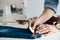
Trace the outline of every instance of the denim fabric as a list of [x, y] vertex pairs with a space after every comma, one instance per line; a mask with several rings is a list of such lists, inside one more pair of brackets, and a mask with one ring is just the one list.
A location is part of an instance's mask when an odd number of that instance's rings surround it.
[[56, 12], [58, 3], [59, 0], [45, 0], [45, 5], [44, 3], [45, 8], [49, 8]]
[[35, 34], [31, 33], [29, 29], [26, 29], [16, 28], [8, 26], [0, 26], [0, 37], [4, 37], [11, 38], [20, 38], [29, 39], [33, 39], [41, 37], [41, 34]]

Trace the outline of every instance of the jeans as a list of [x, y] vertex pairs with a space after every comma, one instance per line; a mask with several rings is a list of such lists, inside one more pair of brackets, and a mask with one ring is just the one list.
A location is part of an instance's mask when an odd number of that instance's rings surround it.
[[11, 38], [18, 38], [31, 39], [40, 38], [41, 36], [41, 34], [35, 34], [31, 33], [29, 29], [16, 28], [7, 26], [0, 26], [0, 37], [4, 37]]

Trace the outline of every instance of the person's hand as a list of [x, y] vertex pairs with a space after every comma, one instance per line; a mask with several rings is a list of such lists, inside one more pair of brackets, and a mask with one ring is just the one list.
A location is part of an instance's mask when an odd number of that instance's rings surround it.
[[44, 25], [37, 29], [36, 32], [36, 33], [41, 34], [45, 34], [49, 32], [50, 32], [50, 30], [49, 26], [48, 26], [44, 24]]
[[56, 33], [58, 31], [56, 27], [54, 26], [56, 25], [51, 25], [45, 24], [45, 26], [43, 26], [37, 30], [36, 29], [36, 33], [45, 35], [45, 36], [49, 35], [53, 33]]
[[30, 20], [28, 24], [31, 28], [32, 27], [35, 21], [36, 20]]
[[41, 26], [40, 25], [39, 18], [35, 18], [37, 19], [30, 21], [30, 25], [34, 31], [37, 27]]
[[35, 27], [33, 27], [37, 18], [38, 17], [33, 17], [35, 18], [31, 18], [28, 23], [28, 26], [32, 28], [33, 29]]

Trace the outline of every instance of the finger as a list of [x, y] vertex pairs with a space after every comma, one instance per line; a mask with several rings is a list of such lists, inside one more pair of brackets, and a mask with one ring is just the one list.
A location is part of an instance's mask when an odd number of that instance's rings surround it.
[[39, 27], [39, 23], [38, 25], [36, 24], [34, 24], [32, 28], [33, 28], [33, 30], [37, 29]]
[[32, 27], [35, 21], [35, 16], [33, 19], [32, 17], [29, 21], [29, 25]]
[[46, 34], [50, 32], [49, 28], [48, 30], [45, 30], [39, 33], [43, 34]]
[[31, 19], [30, 23], [30, 27], [33, 21]]
[[33, 24], [32, 27], [35, 31], [35, 28], [39, 25], [39, 21], [36, 20], [39, 18], [35, 19]]
[[36, 32], [40, 34], [45, 34], [49, 32], [51, 30], [47, 29], [49, 30], [39, 31]]
[[47, 28], [38, 28], [40, 29], [36, 30], [36, 33], [41, 32], [49, 29]]
[[43, 26], [37, 28], [37, 31], [44, 30], [48, 29], [47, 28], [44, 24]]
[[41, 27], [43, 28], [39, 28], [36, 32], [37, 33], [44, 33], [42, 32], [46, 33], [48, 29], [49, 31], [49, 28], [47, 27]]
[[31, 26], [33, 24], [33, 20], [29, 21], [28, 25]]
[[45, 26], [40, 29], [44, 30], [42, 31], [47, 30], [50, 28], [48, 26]]
[[29, 20], [28, 22], [28, 26], [30, 26], [31, 25]]

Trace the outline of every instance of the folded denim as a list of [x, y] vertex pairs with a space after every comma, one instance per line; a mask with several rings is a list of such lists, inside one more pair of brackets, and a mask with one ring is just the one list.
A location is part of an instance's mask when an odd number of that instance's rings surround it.
[[34, 33], [36, 34], [31, 33], [31, 31], [27, 28], [28, 29], [16, 28], [8, 26], [0, 26], [0, 37], [11, 38], [20, 38], [27, 39], [31, 39], [40, 38], [41, 36], [41, 34], [38, 34]]

